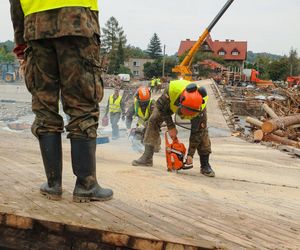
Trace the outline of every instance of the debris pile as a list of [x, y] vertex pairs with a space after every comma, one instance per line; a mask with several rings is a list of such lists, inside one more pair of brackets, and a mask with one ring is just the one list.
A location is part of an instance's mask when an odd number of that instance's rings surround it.
[[[232, 127], [235, 133], [238, 130], [240, 136], [252, 142], [267, 142], [273, 146], [284, 145], [288, 147], [300, 148], [300, 91], [297, 87], [291, 88], [282, 87], [270, 88], [256, 88], [251, 85], [241, 87], [235, 86], [219, 86], [227, 106], [231, 113], [231, 123], [235, 123]], [[240, 120], [244, 120], [246, 123], [242, 128]]]
[[121, 87], [121, 81], [119, 77], [115, 75], [113, 75], [103, 74], [102, 77], [104, 84], [105, 87], [108, 88], [113, 88], [118, 86]]
[[262, 110], [264, 115], [259, 114], [259, 119], [251, 117], [246, 117], [246, 122], [250, 124], [253, 134], [253, 140], [256, 142], [267, 141], [279, 144], [300, 148], [300, 92], [296, 89], [290, 89], [278, 88], [272, 91], [272, 95], [267, 95], [267, 97], [263, 103], [259, 103], [261, 112]]

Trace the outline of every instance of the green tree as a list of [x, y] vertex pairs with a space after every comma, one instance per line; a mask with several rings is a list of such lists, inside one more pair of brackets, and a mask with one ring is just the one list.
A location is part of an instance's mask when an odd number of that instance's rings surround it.
[[256, 59], [254, 64], [254, 68], [259, 72], [259, 78], [264, 79], [268, 79], [270, 78], [269, 73], [269, 67], [272, 62], [273, 61], [271, 57], [267, 55], [258, 55]]
[[0, 63], [13, 63], [15, 61], [15, 57], [11, 51], [8, 51], [8, 50], [7, 46], [3, 45], [1, 46], [0, 47]]
[[155, 59], [161, 58], [162, 56], [162, 52], [161, 43], [159, 38], [157, 34], [155, 32], [153, 36], [151, 39], [149, 44], [148, 45], [147, 52], [150, 57], [150, 58]]
[[138, 47], [136, 47], [129, 45], [124, 48], [125, 56], [126, 59], [131, 58], [150, 58], [148, 54], [140, 48]]
[[108, 21], [106, 22], [105, 26], [102, 30], [103, 35], [102, 36], [102, 52], [104, 55], [106, 54], [109, 62], [108, 67], [108, 73], [111, 74], [118, 74], [121, 67], [124, 63], [125, 57], [124, 48], [126, 44], [127, 40], [122, 27], [119, 24], [116, 18], [114, 17], [110, 17]]
[[300, 74], [300, 61], [298, 57], [297, 51], [294, 49], [292, 47], [289, 53], [288, 63], [289, 65], [289, 75], [291, 76], [295, 76]]
[[110, 17], [108, 21], [105, 23], [105, 27], [103, 28], [102, 29], [102, 38], [101, 36], [102, 44], [102, 50], [107, 53], [108, 53], [112, 50], [117, 48], [119, 42], [120, 40], [122, 44], [124, 47], [127, 41], [126, 36], [123, 29], [119, 24], [116, 18], [114, 17]]
[[273, 81], [282, 80], [286, 80], [286, 79], [289, 74], [289, 58], [288, 58], [285, 56], [278, 60], [274, 61], [271, 63], [270, 63], [268, 71], [270, 77]]
[[131, 70], [123, 65], [120, 65], [119, 74], [130, 74], [132, 77], [132, 73]]
[[162, 61], [159, 59], [157, 59], [153, 62], [148, 62], [144, 64], [144, 73], [145, 77], [150, 79], [151, 78], [154, 76], [156, 76], [157, 77], [162, 75]]
[[177, 61], [178, 61], [176, 56], [167, 56], [165, 59], [165, 76], [172, 77], [176, 77], [176, 74], [172, 72], [172, 69], [177, 65]]

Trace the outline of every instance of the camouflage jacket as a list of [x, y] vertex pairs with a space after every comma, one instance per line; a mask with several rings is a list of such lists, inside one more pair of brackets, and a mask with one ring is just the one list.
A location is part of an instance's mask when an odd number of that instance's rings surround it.
[[168, 128], [169, 129], [175, 128], [175, 125], [173, 121], [172, 116], [173, 113], [171, 109], [170, 108], [170, 98], [168, 92], [169, 94], [169, 84], [165, 89], [162, 95], [158, 98], [156, 102], [156, 106], [160, 113]]
[[91, 11], [90, 9], [81, 7], [67, 7], [35, 13], [24, 17], [24, 14], [22, 10], [20, 0], [10, 0], [11, 8], [11, 17], [14, 29], [15, 42], [18, 45], [24, 44], [28, 41], [41, 39], [56, 38], [66, 36], [78, 36], [91, 37], [95, 34], [100, 35], [100, 30], [97, 11]]

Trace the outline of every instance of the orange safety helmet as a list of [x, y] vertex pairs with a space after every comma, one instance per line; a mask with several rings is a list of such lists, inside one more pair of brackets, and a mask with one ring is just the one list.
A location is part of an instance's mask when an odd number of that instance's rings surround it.
[[146, 102], [150, 101], [151, 95], [151, 94], [148, 88], [144, 86], [140, 86], [137, 91], [137, 95], [136, 95], [139, 102]]
[[[198, 86], [194, 83], [192, 83], [187, 86], [183, 92], [180, 97], [180, 101], [179, 110], [180, 115], [185, 116], [195, 116], [199, 113], [201, 112], [201, 107], [204, 101], [203, 99], [204, 95], [203, 88], [198, 88]], [[206, 96], [206, 92], [204, 88], [205, 94]]]

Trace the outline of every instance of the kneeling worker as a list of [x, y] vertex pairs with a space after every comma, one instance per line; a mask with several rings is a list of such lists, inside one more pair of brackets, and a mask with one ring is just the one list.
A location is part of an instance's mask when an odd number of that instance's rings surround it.
[[215, 174], [209, 163], [209, 156], [211, 153], [211, 145], [208, 133], [207, 124], [207, 117], [206, 106], [208, 98], [207, 93], [204, 87], [199, 87], [194, 83], [184, 80], [176, 80], [170, 82], [169, 86], [168, 86], [156, 102], [156, 106], [149, 120], [144, 139], [145, 149], [144, 153], [139, 159], [132, 162], [132, 166], [153, 166], [153, 161], [154, 147], [159, 139], [159, 134], [161, 125], [164, 121], [167, 126], [169, 135], [172, 139], [176, 138], [178, 132], [172, 118], [172, 114], [177, 114], [182, 119], [191, 120], [191, 131], [189, 141], [189, 146], [187, 160], [187, 164], [192, 164], [194, 155], [197, 150], [200, 157], [201, 173], [210, 177], [214, 177]]
[[142, 126], [146, 126], [146, 122], [147, 122], [153, 110], [155, 105], [155, 101], [151, 98], [151, 94], [150, 90], [146, 87], [141, 85], [138, 89], [134, 99], [134, 102], [131, 107], [130, 106], [128, 110], [126, 113], [126, 126], [128, 130], [129, 128], [130, 130], [134, 115], [135, 116], [137, 116], [139, 120], [138, 119], [137, 127]]

